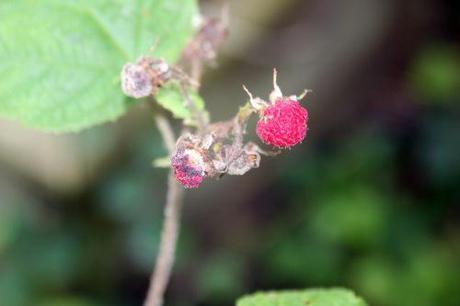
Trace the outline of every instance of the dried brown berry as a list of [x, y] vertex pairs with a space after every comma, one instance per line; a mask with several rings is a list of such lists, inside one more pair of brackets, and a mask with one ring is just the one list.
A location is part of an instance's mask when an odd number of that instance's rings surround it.
[[154, 95], [160, 87], [173, 78], [173, 74], [174, 70], [162, 59], [157, 59], [149, 57], [141, 57], [135, 64], [129, 63], [124, 66], [121, 73], [121, 84], [123, 92], [129, 97], [138, 98], [146, 97], [150, 95]]
[[141, 98], [149, 96], [153, 92], [153, 87], [151, 79], [149, 75], [142, 66], [136, 64], [128, 63], [123, 68], [121, 74], [121, 83], [122, 89], [125, 94], [130, 97], [137, 98]]

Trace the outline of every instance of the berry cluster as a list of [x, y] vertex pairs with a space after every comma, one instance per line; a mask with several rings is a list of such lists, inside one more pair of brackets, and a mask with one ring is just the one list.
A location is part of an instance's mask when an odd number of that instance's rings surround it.
[[242, 175], [259, 166], [262, 155], [275, 155], [280, 152], [269, 152], [262, 150], [256, 143], [243, 141], [248, 119], [257, 112], [259, 117], [256, 127], [256, 133], [263, 143], [277, 149], [289, 149], [303, 141], [307, 134], [308, 111], [299, 102], [309, 90], [299, 95], [284, 96], [277, 82], [276, 68], [273, 73], [273, 90], [269, 96], [268, 102], [258, 97], [254, 98], [244, 85], [242, 86], [249, 96], [249, 103], [242, 107], [234, 118], [228, 121], [210, 124], [204, 112], [196, 109], [188, 96], [189, 89], [197, 91], [204, 64], [214, 64], [218, 50], [228, 35], [228, 7], [223, 7], [221, 18], [201, 17], [197, 26], [196, 33], [183, 51], [178, 66], [170, 66], [164, 59], [147, 56], [142, 56], [134, 63], [127, 63], [123, 68], [121, 74], [121, 88], [126, 95], [137, 99], [155, 96], [162, 87], [172, 82], [177, 84], [192, 115], [183, 125], [196, 125], [196, 132], [184, 131], [177, 141], [175, 149], [170, 158], [170, 164], [178, 182], [187, 188], [197, 188], [206, 177], [220, 177], [224, 175]]
[[225, 174], [234, 175], [242, 175], [251, 169], [258, 167], [261, 159], [260, 155], [273, 155], [273, 153], [263, 151], [255, 144], [251, 142], [245, 144], [243, 140], [247, 121], [253, 113], [258, 112], [259, 116], [256, 129], [256, 133], [264, 143], [280, 149], [290, 148], [303, 141], [307, 132], [308, 112], [299, 102], [308, 91], [304, 92], [301, 96], [284, 96], [276, 82], [276, 69], [274, 75], [274, 89], [270, 96], [270, 103], [260, 98], [253, 98], [252, 94], [243, 86], [250, 97], [250, 102], [247, 107], [243, 107], [234, 119], [226, 122], [219, 122], [208, 126], [207, 130], [198, 135], [190, 134], [184, 135], [179, 139], [171, 159], [171, 164], [176, 178], [185, 188], [197, 188], [205, 177], [221, 176]]

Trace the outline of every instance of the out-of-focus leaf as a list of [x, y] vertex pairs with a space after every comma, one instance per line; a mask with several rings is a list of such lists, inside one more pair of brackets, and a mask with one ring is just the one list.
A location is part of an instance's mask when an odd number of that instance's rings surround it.
[[[78, 257], [80, 253], [80, 249], [78, 244], [74, 237], [62, 230], [58, 233], [34, 235], [27, 236], [28, 240], [17, 246], [16, 252], [19, 254], [11, 260], [22, 269], [29, 280], [33, 283], [36, 288], [44, 288], [48, 287], [57, 288], [62, 288], [71, 282], [78, 269]], [[33, 254], [33, 260], [31, 260], [31, 254]], [[35, 242], [40, 240], [40, 244]]]
[[96, 304], [84, 299], [73, 297], [62, 297], [60, 298], [56, 298], [45, 300], [35, 305], [40, 306], [100, 306]]
[[0, 70], [2, 74], [2, 81], [0, 85], [0, 115], [19, 121], [28, 126], [56, 132], [78, 131], [93, 125], [116, 119], [126, 111], [127, 105], [119, 84], [119, 76], [122, 65], [128, 61], [134, 61], [140, 54], [145, 54], [156, 39], [161, 39], [155, 55], [164, 58], [171, 63], [177, 59], [182, 49], [193, 32], [192, 19], [197, 14], [196, 0], [158, 0], [146, 1], [104, 0], [40, 1], [18, 0], [7, 0], [0, 3]]
[[13, 247], [14, 243], [21, 237], [22, 231], [28, 228], [30, 229], [38, 227], [39, 202], [32, 198], [25, 190], [21, 189], [19, 184], [13, 180], [6, 180], [0, 174], [0, 257], [2, 256], [4, 251], [9, 252], [9, 247]]
[[349, 271], [348, 276], [350, 280], [365, 296], [370, 302], [374, 302], [383, 305], [390, 304], [389, 302], [393, 300], [392, 296], [396, 296], [393, 291], [394, 288], [399, 285], [398, 275], [400, 273], [396, 265], [384, 257], [374, 256], [372, 257], [368, 257], [355, 261], [351, 270]]
[[0, 254], [2, 254], [3, 248], [7, 247], [9, 243], [11, 243], [17, 233], [19, 227], [20, 219], [17, 210], [18, 209], [0, 197]]
[[342, 289], [336, 288], [338, 289], [312, 289], [301, 291], [295, 291], [263, 292], [243, 297], [237, 301], [237, 306], [319, 306], [365, 306], [366, 304], [362, 299], [349, 290]]
[[455, 95], [460, 93], [460, 55], [458, 47], [449, 45], [439, 45], [428, 47], [419, 54], [415, 61], [413, 70], [411, 76], [413, 84], [422, 101], [433, 102], [448, 102]]
[[244, 270], [243, 263], [241, 258], [224, 253], [220, 253], [208, 259], [204, 262], [204, 266], [200, 273], [200, 275], [198, 282], [200, 293], [206, 300], [211, 299], [215, 301], [224, 301], [233, 296], [234, 296], [242, 291], [243, 272]]
[[27, 282], [28, 282], [26, 275], [22, 274], [21, 271], [14, 266], [4, 264], [0, 269], [0, 305], [17, 306], [29, 305], [33, 291], [31, 287]]
[[153, 222], [149, 223], [141, 223], [133, 225], [127, 234], [126, 247], [126, 252], [134, 266], [141, 271], [148, 271], [151, 269], [152, 261], [152, 257], [157, 253], [160, 240], [160, 224], [152, 224]]
[[440, 191], [445, 194], [451, 189], [454, 193], [458, 193], [458, 184], [460, 180], [460, 142], [456, 136], [460, 134], [460, 122], [458, 119], [458, 114], [447, 111], [437, 113], [431, 112], [424, 119], [422, 123], [422, 127], [414, 150], [420, 167], [431, 186], [441, 189]]
[[294, 282], [300, 284], [311, 282], [317, 284], [331, 284], [336, 283], [338, 274], [343, 263], [344, 251], [335, 244], [325, 239], [315, 237], [306, 231], [307, 226], [306, 223], [303, 231], [296, 231], [290, 230], [288, 235], [283, 235], [279, 241], [274, 241], [275, 246], [266, 251], [268, 268], [265, 277], [282, 283], [289, 283]]
[[103, 213], [112, 219], [126, 224], [139, 222], [142, 217], [147, 211], [152, 202], [146, 195], [148, 191], [143, 181], [141, 181], [138, 175], [132, 175], [126, 174], [123, 176], [114, 175], [104, 183], [100, 192], [101, 198], [99, 207]]
[[381, 234], [385, 232], [385, 227], [387, 224], [387, 210], [388, 202], [385, 197], [377, 192], [371, 187], [365, 185], [357, 187], [351, 185], [348, 190], [325, 196], [318, 200], [312, 216], [312, 226], [316, 232], [322, 235], [326, 238], [346, 243], [357, 247], [368, 246], [381, 241]]

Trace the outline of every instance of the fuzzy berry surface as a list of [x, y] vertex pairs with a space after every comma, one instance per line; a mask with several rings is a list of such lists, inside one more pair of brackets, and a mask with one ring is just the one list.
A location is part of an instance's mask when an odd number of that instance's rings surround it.
[[297, 100], [287, 97], [276, 99], [275, 103], [267, 107], [261, 111], [261, 115], [256, 127], [256, 132], [260, 139], [266, 144], [280, 148], [290, 148], [303, 141], [306, 135], [307, 131], [308, 112]]
[[203, 159], [198, 152], [194, 150], [187, 149], [177, 151], [173, 156], [171, 160], [171, 165], [173, 169], [176, 180], [182, 185], [186, 188], [197, 188], [202, 182], [204, 178], [205, 174], [203, 163]]

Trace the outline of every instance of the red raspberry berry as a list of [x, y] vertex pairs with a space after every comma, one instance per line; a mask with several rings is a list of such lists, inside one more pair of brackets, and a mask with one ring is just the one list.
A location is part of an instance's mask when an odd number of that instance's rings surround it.
[[175, 177], [180, 184], [187, 188], [195, 188], [199, 187], [205, 176], [205, 166], [204, 159], [201, 153], [197, 150], [190, 148], [185, 149], [181, 148], [176, 151], [173, 155], [171, 160], [171, 164], [174, 172]]
[[281, 148], [289, 148], [303, 141], [306, 135], [307, 130], [308, 112], [295, 98], [289, 97], [281, 97], [276, 100], [274, 104], [269, 105], [261, 110], [261, 116], [257, 124], [256, 132], [260, 139], [266, 144]]

